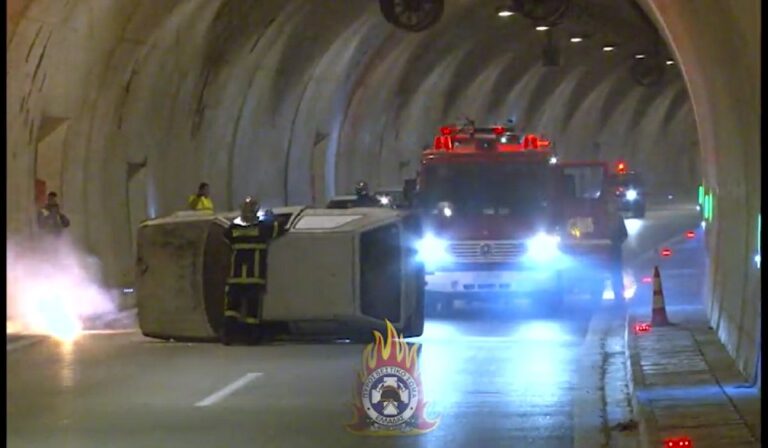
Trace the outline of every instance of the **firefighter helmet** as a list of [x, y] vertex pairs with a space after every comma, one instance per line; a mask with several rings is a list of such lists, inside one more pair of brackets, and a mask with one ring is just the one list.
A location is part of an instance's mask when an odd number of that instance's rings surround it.
[[260, 207], [258, 201], [248, 195], [245, 199], [241, 207], [241, 220], [246, 223], [252, 223], [256, 221]]
[[355, 187], [355, 194], [359, 197], [368, 196], [369, 192], [369, 188], [367, 182], [366, 182], [362, 180], [358, 181]]

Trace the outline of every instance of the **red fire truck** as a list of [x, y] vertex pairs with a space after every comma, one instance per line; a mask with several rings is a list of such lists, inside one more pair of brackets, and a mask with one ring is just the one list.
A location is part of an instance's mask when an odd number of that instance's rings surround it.
[[423, 152], [416, 185], [415, 208], [422, 215], [423, 237], [418, 244], [418, 253], [426, 272], [427, 309], [434, 313], [453, 308], [455, 301], [496, 301], [523, 295], [549, 311], [559, 308], [567, 292], [583, 292], [594, 302], [601, 300], [609, 265], [610, 244], [602, 227], [604, 206], [601, 199], [608, 167], [600, 162], [563, 164], [558, 161], [549, 141], [533, 134], [521, 135], [510, 127], [498, 126], [482, 128], [470, 124], [463, 126], [443, 126], [431, 147]]

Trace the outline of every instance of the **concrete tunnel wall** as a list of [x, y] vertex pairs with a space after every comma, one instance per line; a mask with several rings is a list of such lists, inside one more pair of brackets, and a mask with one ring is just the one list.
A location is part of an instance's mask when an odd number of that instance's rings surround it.
[[699, 0], [694, 4], [661, 0], [640, 0], [642, 5], [656, 22], [681, 64], [686, 83], [690, 92], [700, 141], [704, 182], [715, 194], [715, 212], [713, 225], [707, 232], [711, 264], [707, 287], [708, 308], [713, 326], [743, 372], [753, 375], [760, 350], [761, 302], [761, 286], [759, 272], [752, 261], [758, 246], [758, 217], [760, 213], [761, 187], [760, 159], [761, 155], [760, 122], [760, 22], [761, 2], [734, 0]]
[[[629, 48], [652, 40], [618, 2], [608, 2], [601, 31], [629, 45], [622, 53], [604, 55], [598, 45], [563, 47], [563, 67], [550, 69], [540, 67], [542, 38], [524, 21], [501, 21], [469, 0], [449, 0], [443, 21], [425, 33], [411, 34], [393, 29], [380, 16], [376, 2], [348, 0], [339, 2], [212, 0], [11, 0], [7, 7], [8, 226], [10, 236], [27, 234], [34, 215], [33, 194], [37, 150], [59, 129], [61, 200], [72, 221], [72, 235], [104, 262], [105, 281], [113, 285], [131, 284], [136, 222], [180, 210], [201, 179], [211, 182], [217, 208], [233, 209], [245, 194], [256, 194], [267, 205], [323, 203], [329, 196], [346, 192], [357, 178], [368, 178], [374, 187], [396, 186], [414, 174], [420, 150], [430, 142], [437, 126], [469, 114], [480, 122], [499, 121], [513, 115], [522, 126], [554, 139], [566, 160], [583, 157], [626, 158], [664, 192], [690, 195], [700, 180], [698, 146], [700, 138], [707, 182], [719, 191], [718, 218], [712, 243], [716, 251], [724, 242], [742, 247], [729, 266], [741, 266], [725, 279], [721, 258], [714, 259], [712, 303], [725, 303], [720, 297], [743, 290], [759, 294], [759, 278], [740, 275], [750, 268], [746, 256], [754, 233], [744, 212], [738, 221], [723, 222], [725, 197], [758, 210], [759, 164], [744, 164], [742, 151], [757, 150], [757, 135], [738, 137], [745, 143], [733, 152], [718, 144], [741, 123], [732, 117], [755, 114], [753, 96], [740, 103], [721, 96], [734, 87], [759, 86], [759, 68], [747, 58], [757, 56], [759, 22], [741, 23], [754, 11], [702, 2], [692, 16], [669, 2], [644, 2], [652, 17], [657, 17], [687, 76], [683, 80], [676, 66], [668, 69], [661, 87], [643, 88], [632, 82], [628, 73]], [[738, 358], [750, 358], [749, 334], [738, 331], [746, 313], [750, 297], [743, 305], [717, 306], [720, 332]], [[732, 29], [752, 45], [747, 49], [727, 40], [709, 50], [686, 33], [715, 40], [704, 24], [719, 19], [719, 30]], [[738, 54], [734, 64], [750, 64], [757, 77], [713, 79], [731, 50]], [[687, 65], [707, 72], [692, 80]], [[692, 93], [694, 108], [690, 106], [685, 84]], [[723, 114], [730, 117], [725, 127], [719, 127]], [[714, 171], [715, 160], [728, 167]]]

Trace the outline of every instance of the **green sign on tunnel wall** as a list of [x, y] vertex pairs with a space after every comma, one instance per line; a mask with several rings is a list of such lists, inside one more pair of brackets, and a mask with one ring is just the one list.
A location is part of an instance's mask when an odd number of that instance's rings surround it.
[[704, 198], [705, 192], [704, 187], [703, 185], [699, 185], [698, 190], [698, 203], [700, 206], [703, 205]]
[[710, 196], [709, 194], [705, 194], [703, 201], [703, 206], [702, 204], [704, 219], [708, 221], [710, 220], [709, 211]]

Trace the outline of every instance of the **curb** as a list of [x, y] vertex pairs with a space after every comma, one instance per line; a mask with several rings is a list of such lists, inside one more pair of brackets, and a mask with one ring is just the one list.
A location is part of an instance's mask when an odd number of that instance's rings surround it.
[[643, 375], [640, 366], [639, 355], [636, 349], [635, 342], [636, 335], [632, 331], [636, 322], [635, 316], [627, 312], [625, 330], [625, 343], [627, 382], [629, 389], [629, 393], [634, 413], [638, 420], [639, 432], [639, 442], [640, 448], [650, 448], [650, 434], [654, 425], [655, 418], [651, 409], [643, 404], [639, 398], [637, 392], [637, 385], [643, 383]]

